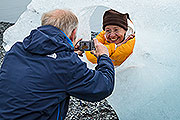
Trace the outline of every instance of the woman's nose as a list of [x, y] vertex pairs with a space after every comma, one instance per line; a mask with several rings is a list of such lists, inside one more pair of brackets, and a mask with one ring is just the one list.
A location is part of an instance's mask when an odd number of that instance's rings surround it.
[[111, 32], [110, 37], [113, 37], [117, 35], [113, 32]]

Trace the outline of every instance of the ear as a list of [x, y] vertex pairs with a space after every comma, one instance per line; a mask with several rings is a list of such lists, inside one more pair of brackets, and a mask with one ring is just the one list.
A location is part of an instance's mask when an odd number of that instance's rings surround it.
[[70, 36], [70, 40], [73, 42], [76, 38], [76, 36], [77, 28], [75, 28], [72, 32]]

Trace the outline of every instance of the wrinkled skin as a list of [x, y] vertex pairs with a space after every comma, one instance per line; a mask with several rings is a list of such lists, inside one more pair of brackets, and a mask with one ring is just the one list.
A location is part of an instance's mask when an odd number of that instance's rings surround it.
[[125, 36], [126, 30], [125, 30], [122, 28], [118, 26], [114, 25], [109, 25], [105, 27], [106, 34], [105, 35], [106, 38], [109, 43], [115, 43], [117, 45], [121, 43], [122, 42], [123, 42]]

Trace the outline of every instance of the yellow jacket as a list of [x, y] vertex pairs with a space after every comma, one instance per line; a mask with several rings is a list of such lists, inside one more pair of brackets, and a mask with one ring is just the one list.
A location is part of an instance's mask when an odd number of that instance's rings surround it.
[[[129, 40], [125, 43], [121, 45], [116, 48], [115, 44], [113, 43], [108, 43], [104, 36], [105, 35], [105, 31], [103, 31], [99, 33], [96, 37], [98, 40], [100, 42], [105, 45], [108, 49], [109, 53], [109, 55], [114, 65], [114, 66], [118, 66], [122, 64], [132, 53], [134, 48], [135, 42], [135, 38]], [[97, 58], [94, 55], [89, 52], [91, 51], [86, 51], [85, 53], [88, 60], [94, 64], [98, 63], [97, 62]]]
[[[96, 37], [98, 40], [100, 42], [105, 45], [108, 49], [109, 53], [109, 55], [114, 65], [114, 66], [118, 66], [122, 64], [132, 53], [134, 48], [135, 42], [135, 37], [132, 39], [131, 39], [117, 47], [116, 46], [114, 43], [108, 43], [105, 37], [105, 31], [101, 31]], [[94, 55], [89, 52], [91, 51], [86, 51], [85, 53], [88, 60], [94, 64], [98, 63], [97, 62], [97, 58]], [[126, 33], [127, 36], [132, 35], [130, 34], [134, 33], [134, 26], [132, 21], [128, 19], [128, 31]]]

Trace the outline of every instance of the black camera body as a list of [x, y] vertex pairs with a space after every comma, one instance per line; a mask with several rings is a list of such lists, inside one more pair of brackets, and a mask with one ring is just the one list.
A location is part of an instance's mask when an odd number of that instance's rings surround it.
[[86, 51], [88, 51], [95, 50], [94, 41], [92, 40], [88, 41], [80, 41], [79, 44], [79, 50]]

